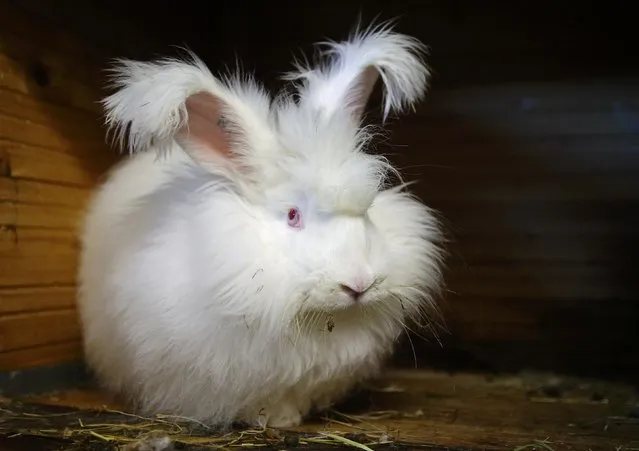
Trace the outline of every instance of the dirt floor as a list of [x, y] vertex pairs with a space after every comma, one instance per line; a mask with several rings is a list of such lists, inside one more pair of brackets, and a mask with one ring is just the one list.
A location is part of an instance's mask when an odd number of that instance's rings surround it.
[[[390, 372], [336, 410], [309, 420], [299, 428], [286, 431], [235, 430], [225, 434], [217, 434], [187, 420], [168, 417], [143, 418], [135, 416], [103, 393], [90, 390], [73, 390], [41, 396], [1, 401], [0, 412], [0, 450], [107, 449], [146, 450], [240, 448], [283, 449], [387, 449], [544, 450], [548, 451], [571, 450], [639, 450], [639, 394], [632, 387], [593, 380], [574, 379], [542, 374], [522, 374], [515, 376], [494, 376], [402, 370]], [[150, 437], [157, 441], [140, 443]]]

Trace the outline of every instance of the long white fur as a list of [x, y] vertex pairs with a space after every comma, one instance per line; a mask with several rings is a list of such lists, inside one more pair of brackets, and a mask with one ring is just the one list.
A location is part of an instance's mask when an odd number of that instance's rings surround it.
[[273, 142], [276, 138], [269, 126], [271, 98], [252, 77], [238, 73], [230, 74], [220, 79], [214, 77], [207, 67], [195, 54], [188, 52], [188, 56], [182, 60], [174, 58], [167, 58], [152, 62], [147, 62], [118, 59], [111, 69], [111, 86], [118, 89], [102, 101], [106, 114], [106, 124], [120, 146], [127, 140], [130, 154], [152, 148], [159, 153], [171, 149], [177, 131], [186, 125], [188, 115], [185, 106], [185, 101], [190, 95], [200, 92], [208, 92], [220, 99], [228, 106], [224, 112], [247, 132], [241, 135], [245, 142], [237, 142], [236, 153], [262, 152], [273, 147]]
[[[352, 35], [349, 41], [335, 45], [340, 57], [306, 73], [299, 103], [284, 95], [274, 102], [256, 82], [236, 75], [217, 80], [194, 55], [190, 61], [164, 60], [152, 64], [120, 60], [114, 78], [117, 91], [105, 100], [107, 122], [119, 138], [128, 139], [131, 155], [111, 172], [90, 203], [83, 230], [78, 299], [87, 362], [105, 387], [128, 398], [143, 413], [167, 412], [222, 426], [238, 420], [260, 425], [287, 426], [298, 424], [311, 408], [327, 408], [359, 382], [376, 374], [409, 322], [429, 317], [441, 280], [440, 229], [431, 211], [400, 187], [385, 188], [386, 175], [395, 169], [383, 158], [364, 152], [372, 136], [359, 126], [353, 110], [339, 107], [353, 101], [358, 77], [369, 65], [383, 70], [389, 111], [418, 101], [424, 93], [427, 71], [415, 53], [416, 41], [382, 28]], [[231, 163], [251, 167], [253, 177], [205, 165], [174, 134], [188, 122], [187, 97], [203, 90], [226, 102], [226, 112], [237, 123]], [[375, 283], [356, 305], [339, 286], [370, 278]], [[298, 230], [287, 227], [286, 214], [291, 205], [302, 211], [304, 226]]]
[[328, 63], [315, 68], [296, 63], [297, 70], [287, 73], [284, 78], [290, 80], [301, 80], [303, 85], [299, 95], [307, 102], [327, 117], [331, 117], [337, 111], [359, 107], [357, 99], [358, 89], [353, 89], [357, 84], [363, 71], [369, 67], [375, 68], [382, 79], [385, 90], [385, 100], [383, 104], [383, 116], [385, 120], [391, 111], [401, 112], [412, 106], [424, 96], [427, 85], [427, 80], [430, 74], [421, 57], [426, 48], [421, 42], [412, 37], [392, 32], [391, 22], [385, 22], [354, 33], [348, 41], [343, 42], [327, 41], [323, 43], [326, 48], [322, 55], [331, 57]]

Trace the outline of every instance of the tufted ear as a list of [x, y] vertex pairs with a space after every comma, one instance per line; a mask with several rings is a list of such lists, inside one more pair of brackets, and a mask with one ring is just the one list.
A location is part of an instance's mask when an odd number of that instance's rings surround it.
[[209, 92], [202, 91], [189, 96], [185, 101], [186, 120], [183, 125], [176, 130], [175, 139], [201, 166], [210, 169], [227, 165], [235, 160], [234, 140], [238, 139], [233, 136], [233, 132], [239, 135], [246, 132], [236, 127], [235, 130], [230, 129], [225, 118], [225, 105], [218, 97]]
[[219, 98], [208, 92], [203, 91], [192, 95], [186, 99], [185, 104], [187, 119], [186, 124], [178, 130], [177, 134], [178, 140], [192, 140], [199, 147], [206, 148], [211, 150], [223, 157], [229, 157], [232, 155], [231, 144], [231, 139], [228, 131], [223, 125], [223, 105]]
[[168, 151], [177, 143], [201, 165], [212, 170], [225, 165], [246, 166], [246, 160], [265, 149], [275, 137], [269, 124], [270, 97], [250, 78], [229, 77], [222, 81], [213, 76], [203, 63], [194, 54], [191, 60], [164, 59], [154, 62], [140, 62], [120, 59], [112, 70], [112, 82], [117, 89], [113, 94], [104, 99], [103, 104], [106, 110], [106, 123], [122, 146], [127, 139], [129, 153], [152, 149], [159, 152]]
[[313, 110], [325, 118], [331, 118], [337, 113], [346, 110], [359, 122], [377, 81], [381, 78], [384, 89], [383, 116], [385, 120], [391, 111], [401, 112], [421, 99], [425, 94], [429, 72], [422, 58], [426, 47], [414, 38], [393, 32], [388, 23], [361, 31], [355, 31], [348, 40], [341, 42], [328, 41], [323, 44], [328, 48], [322, 53], [329, 58], [313, 68], [306, 68], [297, 63], [296, 71], [285, 74], [284, 79], [301, 81], [299, 86], [300, 104]]

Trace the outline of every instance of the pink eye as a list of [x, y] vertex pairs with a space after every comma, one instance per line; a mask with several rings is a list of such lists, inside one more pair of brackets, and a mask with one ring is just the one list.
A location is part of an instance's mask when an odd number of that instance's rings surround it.
[[297, 228], [301, 227], [301, 215], [298, 209], [296, 208], [291, 208], [290, 210], [289, 208], [287, 215], [288, 225], [291, 227]]

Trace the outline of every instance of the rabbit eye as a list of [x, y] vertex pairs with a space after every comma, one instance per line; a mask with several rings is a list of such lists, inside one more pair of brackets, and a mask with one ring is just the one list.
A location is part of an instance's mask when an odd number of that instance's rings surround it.
[[297, 228], [301, 227], [302, 222], [301, 221], [301, 214], [297, 208], [292, 208], [288, 210], [287, 216], [288, 224], [290, 227]]

